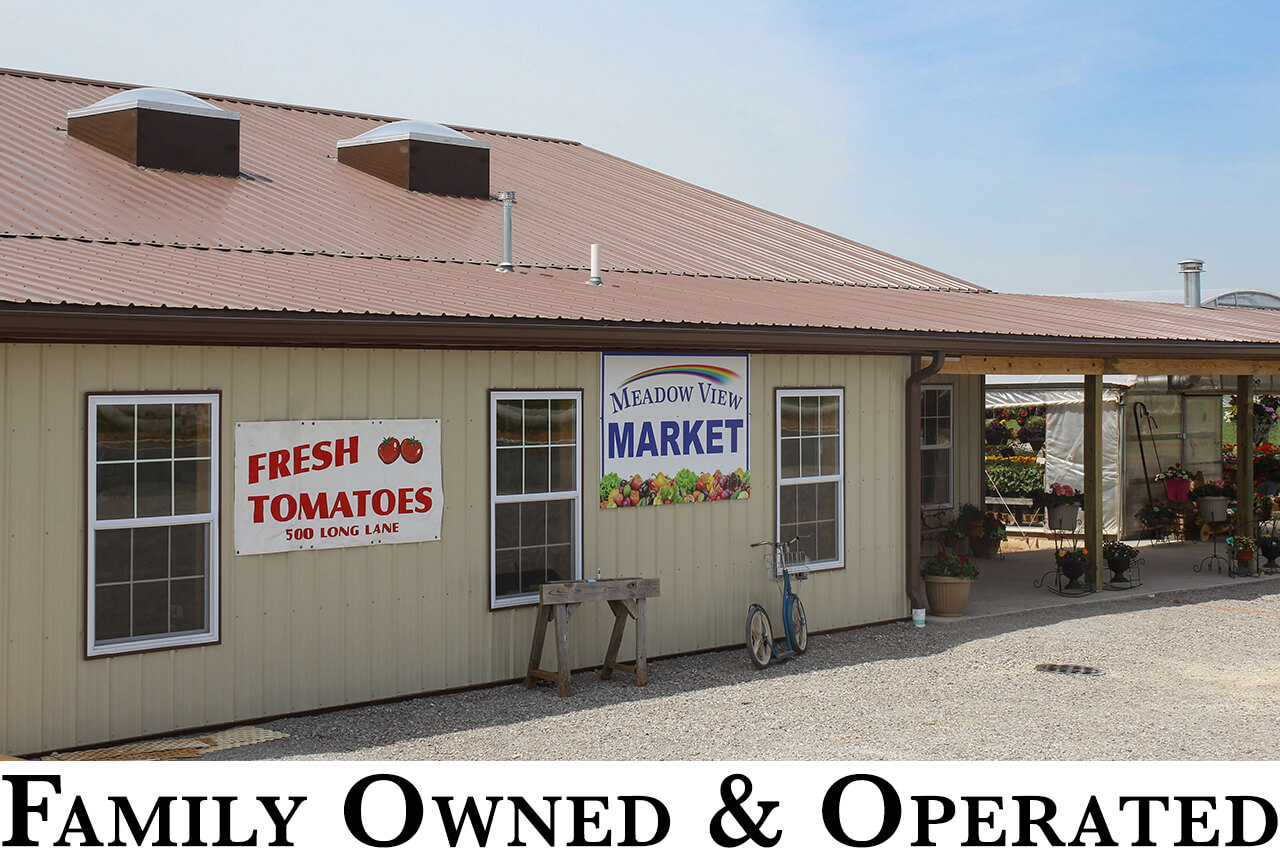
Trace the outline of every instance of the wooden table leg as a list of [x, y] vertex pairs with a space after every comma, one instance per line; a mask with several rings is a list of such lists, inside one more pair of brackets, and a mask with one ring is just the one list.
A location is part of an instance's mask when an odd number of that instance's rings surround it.
[[636, 608], [636, 656], [635, 673], [636, 687], [642, 687], [647, 684], [646, 640], [647, 633], [646, 618], [646, 598], [639, 598], [635, 600]]
[[569, 611], [566, 604], [555, 604], [555, 611], [557, 663], [557, 681], [559, 696], [568, 697], [573, 695], [570, 679], [570, 674], [567, 625], [569, 620]]
[[615, 620], [600, 676], [602, 680], [610, 679], [617, 664], [617, 657], [624, 632], [628, 613], [619, 601], [608, 601], [608, 605], [615, 616]]
[[540, 671], [541, 658], [543, 650], [548, 620], [550, 619], [551, 609], [549, 605], [539, 605], [536, 617], [528, 669], [524, 683], [524, 688], [533, 688], [536, 684], [535, 674]]

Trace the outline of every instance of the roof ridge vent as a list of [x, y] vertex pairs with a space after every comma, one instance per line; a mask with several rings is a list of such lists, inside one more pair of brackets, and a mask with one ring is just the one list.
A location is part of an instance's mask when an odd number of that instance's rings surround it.
[[145, 87], [116, 93], [87, 107], [67, 112], [68, 135], [139, 166], [227, 176], [239, 176], [239, 113], [220, 108], [189, 94], [169, 89]]
[[428, 193], [489, 199], [489, 144], [472, 138], [444, 125], [418, 120], [398, 120], [369, 130], [353, 138], [336, 142], [339, 162], [406, 189]]

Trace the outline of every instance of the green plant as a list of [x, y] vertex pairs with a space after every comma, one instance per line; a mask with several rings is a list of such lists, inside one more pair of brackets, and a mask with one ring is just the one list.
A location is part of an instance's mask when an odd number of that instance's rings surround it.
[[1184, 479], [1189, 481], [1194, 478], [1191, 473], [1181, 466], [1180, 461], [1170, 466], [1154, 477], [1152, 481], [1160, 481], [1165, 479], [1174, 478]]
[[1060, 548], [1056, 553], [1056, 561], [1059, 566], [1070, 566], [1087, 564], [1088, 560], [1088, 550], [1080, 546], [1080, 548]]
[[1083, 493], [1071, 486], [1054, 482], [1047, 490], [1037, 494], [1035, 499], [1040, 506], [1050, 507], [1069, 504], [1078, 504], [1083, 505], [1084, 501]]
[[1123, 542], [1117, 541], [1104, 544], [1103, 549], [1104, 558], [1109, 561], [1118, 560], [1126, 560], [1131, 561], [1139, 555], [1140, 551], [1136, 548]]
[[1157, 503], [1149, 502], [1135, 513], [1135, 517], [1146, 526], [1154, 526], [1171, 523], [1175, 516], [1174, 511], [1167, 506]]
[[983, 532], [982, 537], [991, 541], [1001, 541], [1005, 540], [1007, 534], [1007, 530], [1005, 526], [1001, 521], [997, 519], [993, 513], [988, 513], [983, 520]]
[[957, 519], [951, 519], [944, 529], [942, 534], [944, 539], [953, 539], [958, 540], [966, 535], [965, 529], [962, 527]]
[[976, 506], [970, 503], [962, 504], [957, 519], [958, 524], [962, 527], [970, 523], [979, 522], [983, 520], [984, 516], [983, 512]]
[[987, 481], [1002, 497], [1032, 497], [1042, 488], [1044, 481], [1045, 465], [1032, 456], [986, 456], [985, 469]]
[[924, 560], [922, 567], [924, 574], [934, 576], [972, 579], [979, 575], [976, 567], [971, 564], [966, 557], [959, 557], [941, 550], [939, 553]]
[[1209, 497], [1231, 497], [1235, 492], [1225, 484], [1222, 480], [1210, 480], [1191, 489], [1188, 495], [1189, 499], [1194, 500]]
[[1251, 537], [1243, 535], [1228, 537], [1227, 541], [1229, 545], [1238, 551], [1253, 551], [1257, 550], [1257, 543]]

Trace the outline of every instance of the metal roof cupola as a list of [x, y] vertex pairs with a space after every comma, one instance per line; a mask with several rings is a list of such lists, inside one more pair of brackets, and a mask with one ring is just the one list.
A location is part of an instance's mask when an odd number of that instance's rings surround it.
[[239, 176], [239, 113], [217, 107], [201, 99], [175, 90], [156, 88], [139, 88], [116, 93], [85, 108], [70, 111], [67, 115], [69, 135], [138, 166], [223, 176]]
[[427, 193], [489, 199], [489, 144], [442, 125], [417, 120], [402, 120], [383, 125], [354, 137], [337, 143], [339, 162], [406, 189]]

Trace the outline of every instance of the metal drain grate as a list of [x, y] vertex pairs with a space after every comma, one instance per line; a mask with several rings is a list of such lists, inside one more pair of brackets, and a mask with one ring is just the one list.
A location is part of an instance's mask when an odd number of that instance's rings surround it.
[[1038, 671], [1063, 674], [1088, 675], [1100, 675], [1102, 670], [1092, 667], [1079, 665], [1061, 664], [1039, 664], [1034, 668]]

